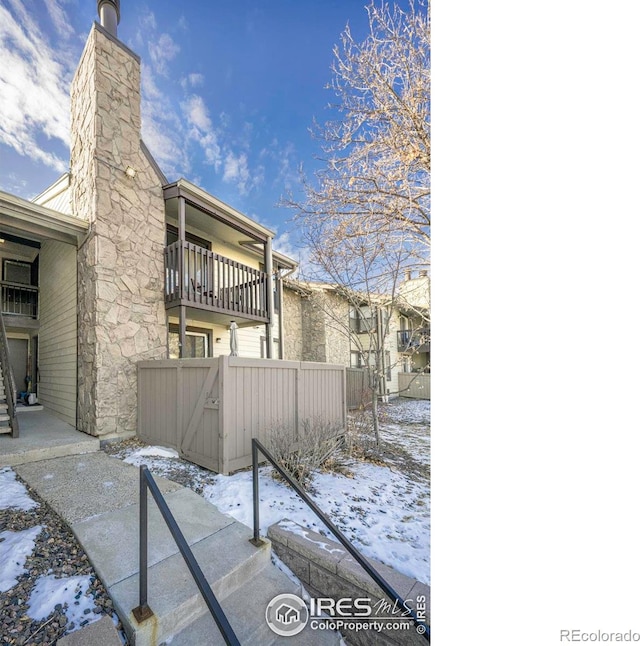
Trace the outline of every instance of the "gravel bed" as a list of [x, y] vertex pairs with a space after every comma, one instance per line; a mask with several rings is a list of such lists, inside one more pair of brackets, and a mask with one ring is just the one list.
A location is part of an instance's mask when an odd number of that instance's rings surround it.
[[[0, 643], [4, 645], [53, 644], [65, 634], [105, 615], [114, 616], [112, 601], [89, 561], [87, 556], [64, 521], [25, 483], [16, 476], [25, 486], [31, 498], [40, 504], [37, 508], [27, 511], [12, 509], [0, 509], [0, 531], [21, 531], [40, 525], [44, 528], [36, 538], [34, 550], [25, 562], [26, 572], [18, 577], [16, 584], [5, 592], [0, 592]], [[57, 579], [73, 576], [90, 576], [89, 591], [94, 599], [93, 607], [84, 611], [88, 618], [77, 622], [70, 622], [65, 614], [65, 608], [58, 604], [53, 612], [42, 620], [33, 620], [27, 614], [29, 598], [38, 578], [45, 575], [54, 575]], [[117, 627], [124, 641], [123, 626], [118, 622]]]

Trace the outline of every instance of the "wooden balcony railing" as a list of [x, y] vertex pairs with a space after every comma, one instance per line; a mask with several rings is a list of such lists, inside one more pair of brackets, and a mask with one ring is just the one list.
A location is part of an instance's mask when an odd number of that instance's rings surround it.
[[36, 319], [38, 315], [38, 288], [19, 283], [15, 283], [7, 281], [0, 281], [2, 293], [2, 313], [10, 315], [19, 315]]
[[216, 312], [234, 314], [261, 321], [268, 321], [267, 300], [267, 275], [261, 271], [219, 255], [192, 243], [178, 241], [165, 248], [165, 304], [169, 307], [176, 305], [185, 305]]

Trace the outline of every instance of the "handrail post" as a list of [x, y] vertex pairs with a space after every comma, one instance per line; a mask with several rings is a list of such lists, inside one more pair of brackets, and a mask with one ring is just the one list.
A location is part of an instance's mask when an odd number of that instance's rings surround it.
[[260, 530], [259, 517], [259, 484], [258, 461], [258, 448], [255, 439], [252, 439], [252, 456], [253, 500], [253, 523], [254, 527], [253, 532], [253, 538], [249, 541], [256, 546], [260, 546], [264, 544], [259, 535]]
[[259, 450], [289, 485], [325, 525], [357, 562], [386, 594], [389, 598], [394, 600], [407, 610], [409, 617], [417, 627], [419, 635], [430, 642], [430, 627], [425, 622], [418, 618], [414, 610], [408, 607], [403, 599], [357, 550], [340, 530], [326, 516], [303, 489], [299, 483], [285, 468], [278, 464], [273, 455], [254, 437], [252, 443], [252, 454], [254, 462], [254, 524], [256, 519], [256, 512], [257, 486], [255, 480], [257, 476], [257, 455]]
[[139, 583], [139, 606], [134, 608], [132, 612], [136, 620], [139, 624], [154, 615], [153, 611], [148, 607], [148, 525], [147, 502], [147, 485], [145, 479], [146, 466], [141, 465], [139, 472]]

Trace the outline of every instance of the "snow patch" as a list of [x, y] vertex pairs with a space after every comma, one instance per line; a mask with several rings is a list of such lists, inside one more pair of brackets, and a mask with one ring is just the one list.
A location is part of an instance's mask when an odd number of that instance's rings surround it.
[[[429, 487], [427, 482], [416, 482], [386, 467], [367, 463], [359, 463], [353, 466], [353, 478], [331, 473], [318, 473], [314, 476], [312, 497], [322, 510], [347, 537], [360, 552], [424, 583], [430, 583], [430, 508]], [[269, 526], [285, 519], [331, 538], [330, 534], [323, 524], [298, 496], [283, 483], [272, 479], [270, 467], [261, 467], [259, 471], [260, 511], [260, 530], [264, 536]], [[252, 473], [242, 472], [230, 476], [217, 475], [213, 479], [215, 484], [204, 486], [203, 496], [221, 511], [252, 528]]]
[[149, 446], [137, 450], [124, 459], [124, 462], [131, 464], [135, 466], [139, 466], [145, 462], [143, 458], [148, 457], [175, 458], [179, 458], [178, 452], [173, 449], [159, 446]]
[[47, 575], [38, 578], [28, 601], [29, 608], [27, 612], [28, 616], [35, 620], [43, 620], [54, 611], [56, 605], [60, 604], [65, 607], [64, 611], [69, 623], [74, 622], [75, 626], [72, 631], [80, 628], [82, 624], [86, 625], [100, 619], [101, 615], [94, 613], [92, 609], [95, 605], [94, 596], [87, 594], [92, 578], [88, 575], [57, 578], [53, 575]]
[[14, 532], [7, 530], [0, 533], [0, 563], [2, 563], [2, 568], [0, 568], [0, 592], [5, 592], [12, 588], [17, 582], [18, 577], [26, 572], [25, 564], [26, 560], [32, 553], [34, 549], [36, 539], [42, 529], [42, 526], [37, 526], [23, 531]]
[[332, 548], [325, 542], [315, 540], [309, 537], [309, 533], [297, 524], [287, 520], [279, 521], [279, 526], [288, 531], [303, 538], [308, 541], [318, 546], [331, 554], [336, 553], [341, 553], [346, 554], [345, 550], [338, 548]]
[[0, 509], [5, 509], [12, 508], [27, 511], [39, 507], [39, 504], [30, 497], [25, 486], [16, 479], [16, 476], [12, 469], [8, 467], [0, 468]]

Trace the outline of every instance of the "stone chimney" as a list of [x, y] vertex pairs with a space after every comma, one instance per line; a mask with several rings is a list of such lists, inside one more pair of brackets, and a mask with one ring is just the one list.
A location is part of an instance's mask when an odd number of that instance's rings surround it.
[[120, 21], [120, 0], [98, 0], [98, 12], [100, 19], [100, 25], [110, 34], [117, 39], [117, 27]]
[[140, 88], [140, 58], [115, 37], [120, 12], [118, 0], [99, 0], [100, 25], [94, 22], [71, 87], [71, 204], [73, 215], [90, 222], [90, 233], [78, 252], [78, 429], [103, 438], [132, 436], [136, 430], [137, 390], [136, 361], [166, 357], [167, 329], [164, 302], [164, 271], [165, 217], [162, 180], [141, 141]]

